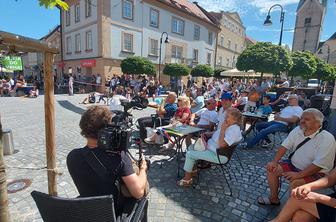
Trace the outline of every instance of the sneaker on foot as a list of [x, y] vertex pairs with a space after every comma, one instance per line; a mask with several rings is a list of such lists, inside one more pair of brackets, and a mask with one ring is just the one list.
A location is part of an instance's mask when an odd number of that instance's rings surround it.
[[268, 142], [264, 140], [262, 144], [262, 147], [267, 148], [265, 147], [269, 147], [273, 144], [270, 142]]

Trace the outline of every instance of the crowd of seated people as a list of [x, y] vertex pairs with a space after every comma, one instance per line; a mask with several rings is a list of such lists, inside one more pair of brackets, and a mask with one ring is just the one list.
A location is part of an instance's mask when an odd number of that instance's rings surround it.
[[[144, 143], [153, 143], [157, 134], [147, 137], [146, 127], [173, 125], [189, 125], [205, 129], [207, 131], [200, 134], [193, 134], [186, 137], [186, 145], [187, 149], [184, 166], [184, 176], [181, 180], [177, 181], [177, 185], [183, 187], [190, 187], [193, 183], [193, 176], [195, 172], [195, 166], [199, 160], [217, 163], [226, 163], [228, 158], [223, 151], [230, 150], [232, 146], [240, 142], [240, 147], [251, 148], [258, 144], [264, 147], [270, 146], [271, 142], [269, 135], [278, 132], [285, 132], [289, 133], [287, 137], [282, 143], [275, 155], [273, 160], [267, 164], [266, 168], [268, 185], [270, 189], [270, 195], [256, 197], [259, 204], [264, 205], [280, 205], [280, 200], [277, 193], [280, 188], [281, 178], [288, 181], [292, 190], [292, 196], [278, 216], [272, 221], [315, 221], [322, 218], [321, 212], [331, 212], [336, 203], [334, 194], [330, 196], [320, 196], [312, 191], [336, 183], [336, 172], [330, 174], [334, 165], [336, 146], [335, 138], [329, 133], [322, 129], [323, 115], [319, 110], [310, 108], [308, 100], [303, 92], [294, 92], [286, 93], [271, 103], [271, 97], [265, 94], [270, 88], [270, 84], [266, 79], [262, 83], [252, 82], [247, 84], [237, 81], [231, 83], [224, 81], [214, 81], [203, 87], [193, 84], [183, 92], [181, 96], [177, 96], [175, 92], [170, 92], [160, 105], [155, 106], [157, 116], [141, 117], [138, 121], [140, 132], [140, 137]], [[256, 120], [244, 117], [243, 112], [254, 112], [267, 117], [274, 112], [274, 120], [270, 121], [266, 118], [255, 122], [256, 136], [246, 136], [250, 129], [246, 129], [246, 124]], [[174, 148], [175, 143], [170, 141], [166, 150]], [[275, 107], [282, 103], [283, 107], [279, 111]], [[198, 144], [199, 138], [204, 141], [203, 146]], [[286, 160], [284, 154], [290, 154]], [[204, 94], [204, 89], [210, 90]], [[151, 96], [155, 93], [153, 88]], [[245, 141], [241, 142], [244, 136]]]

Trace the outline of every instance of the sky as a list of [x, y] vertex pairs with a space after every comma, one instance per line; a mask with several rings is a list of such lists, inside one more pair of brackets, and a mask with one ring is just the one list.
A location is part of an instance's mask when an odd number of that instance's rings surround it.
[[[199, 4], [208, 10], [219, 11], [236, 11], [239, 13], [244, 25], [246, 28], [246, 34], [250, 37], [258, 41], [266, 41], [278, 44], [280, 32], [280, 11], [275, 7], [271, 14], [273, 25], [268, 27], [263, 26], [269, 7], [275, 4], [280, 4], [284, 6], [285, 14], [285, 18], [283, 44], [287, 44], [291, 48], [293, 37], [293, 29], [295, 24], [296, 10], [299, 0], [198, 0]], [[47, 9], [40, 7], [37, 0], [0, 0], [1, 15], [0, 20], [0, 30], [1, 30], [39, 39], [45, 35], [59, 23], [59, 11], [57, 8], [51, 9]], [[327, 14], [324, 21], [323, 30], [321, 37], [321, 41], [328, 39], [332, 34], [336, 32], [336, 27], [332, 20], [336, 18], [336, 2], [333, 0], [329, 0], [328, 5]]]

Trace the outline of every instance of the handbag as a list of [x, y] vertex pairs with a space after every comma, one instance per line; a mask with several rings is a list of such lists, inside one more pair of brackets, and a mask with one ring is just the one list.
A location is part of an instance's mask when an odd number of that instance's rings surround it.
[[206, 142], [204, 134], [200, 134], [202, 135], [198, 138], [193, 146], [193, 150], [198, 151], [204, 151], [206, 150], [207, 142]]

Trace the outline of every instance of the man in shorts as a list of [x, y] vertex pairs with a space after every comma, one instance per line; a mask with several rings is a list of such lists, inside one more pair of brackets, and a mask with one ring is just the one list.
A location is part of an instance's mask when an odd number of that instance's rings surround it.
[[[328, 132], [321, 129], [324, 117], [322, 113], [319, 110], [311, 108], [304, 111], [300, 121], [300, 125], [293, 130], [291, 132], [282, 144], [272, 161], [266, 165], [268, 182], [270, 189], [270, 197], [258, 197], [258, 203], [262, 205], [279, 205], [280, 201], [278, 196], [278, 192], [280, 184], [279, 180], [282, 177], [289, 181], [291, 190], [304, 184], [317, 180], [329, 173], [333, 168], [336, 149], [336, 144], [334, 136]], [[288, 160], [280, 161], [287, 151], [291, 153]]]

